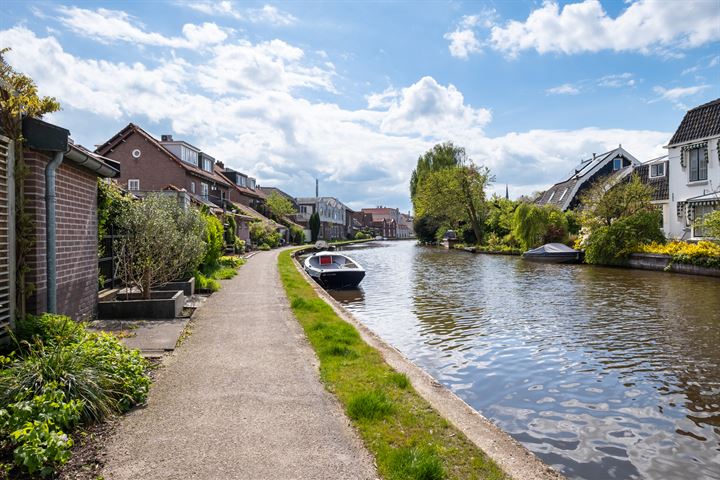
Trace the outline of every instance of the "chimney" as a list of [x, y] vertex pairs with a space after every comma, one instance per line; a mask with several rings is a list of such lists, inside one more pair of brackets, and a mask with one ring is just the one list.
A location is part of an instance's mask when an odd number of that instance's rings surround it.
[[593, 162], [596, 158], [596, 153], [593, 153]]
[[319, 181], [316, 177], [316, 188], [315, 195], [317, 199], [319, 196]]
[[221, 170], [224, 170], [225, 168], [224, 163], [221, 161], [217, 161], [215, 162]]
[[173, 139], [172, 135], [168, 134], [164, 134], [162, 135], [161, 136], [161, 141], [164, 142], [172, 142], [173, 140]]

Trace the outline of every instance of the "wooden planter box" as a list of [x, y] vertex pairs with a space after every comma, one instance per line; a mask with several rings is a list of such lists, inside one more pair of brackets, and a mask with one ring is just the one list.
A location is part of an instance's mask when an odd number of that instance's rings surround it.
[[672, 259], [671, 255], [643, 253], [630, 254], [627, 265], [633, 268], [660, 271], [669, 271], [679, 273], [698, 275], [720, 277], [720, 269], [709, 268], [690, 264], [675, 263], [671, 263]]
[[180, 317], [185, 301], [185, 296], [182, 290], [170, 291], [151, 291], [151, 299], [143, 299], [141, 293], [119, 293], [116, 289], [99, 294], [98, 313], [98, 319], [170, 319]]
[[185, 296], [190, 297], [195, 293], [195, 279], [196, 278], [192, 277], [186, 280], [181, 280], [169, 282], [162, 286], [156, 288], [156, 290], [161, 291], [171, 291], [182, 290]]

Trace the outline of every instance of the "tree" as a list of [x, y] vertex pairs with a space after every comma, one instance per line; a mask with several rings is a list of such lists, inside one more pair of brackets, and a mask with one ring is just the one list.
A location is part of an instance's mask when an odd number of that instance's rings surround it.
[[0, 51], [0, 131], [14, 142], [15, 206], [16, 268], [16, 292], [17, 318], [26, 317], [26, 300], [32, 292], [33, 286], [27, 283], [25, 278], [28, 271], [27, 258], [34, 244], [34, 229], [30, 218], [25, 208], [25, 191], [24, 186], [27, 170], [24, 161], [22, 143], [21, 116], [40, 118], [46, 114], [60, 110], [60, 105], [54, 97], [40, 96], [33, 80], [28, 76], [15, 71], [6, 61], [5, 56], [11, 49], [3, 47]]
[[425, 174], [417, 187], [415, 199], [415, 210], [417, 215], [421, 217], [428, 216], [439, 219], [450, 228], [457, 229], [464, 223], [469, 224], [477, 242], [482, 242], [484, 221], [486, 213], [486, 188], [492, 180], [489, 171], [486, 167], [479, 167], [471, 163], [467, 163], [459, 166], [445, 168]]
[[309, 221], [309, 225], [311, 233], [311, 242], [316, 242], [318, 239], [321, 224], [320, 217], [318, 212], [314, 212], [310, 217]]
[[296, 210], [291, 201], [282, 195], [276, 192], [272, 192], [266, 200], [267, 207], [275, 220], [280, 221], [285, 217], [296, 212]]
[[597, 181], [580, 196], [581, 207], [580, 212], [580, 223], [587, 231], [602, 226], [609, 226], [617, 219], [629, 216], [641, 211], [651, 211], [655, 209], [652, 201], [653, 187], [642, 182], [637, 174], [633, 174], [630, 180], [602, 179]]
[[[194, 208], [182, 209], [176, 198], [162, 195], [150, 195], [143, 200], [131, 203], [122, 212], [118, 219], [121, 236], [115, 240], [113, 247], [118, 274], [128, 288], [139, 288], [144, 299], [149, 299], [152, 288], [173, 280], [188, 272], [196, 269], [206, 252], [206, 245], [203, 239], [205, 232], [205, 223], [200, 213]], [[222, 227], [220, 227], [220, 239], [222, 239]]]
[[545, 210], [538, 206], [530, 203], [523, 202], [516, 208], [513, 219], [513, 234], [524, 250], [528, 250], [537, 247], [542, 244], [543, 238], [547, 230], [548, 220]]
[[714, 238], [718, 241], [720, 241], [720, 210], [716, 210], [704, 215], [698, 222], [701, 227], [706, 230], [706, 235]]
[[454, 167], [464, 164], [466, 160], [466, 154], [464, 148], [455, 146], [452, 142], [446, 142], [441, 144], [437, 144], [418, 158], [417, 164], [411, 175], [410, 186], [411, 200], [414, 202], [418, 186], [425, 176], [433, 172], [441, 170], [445, 168]]

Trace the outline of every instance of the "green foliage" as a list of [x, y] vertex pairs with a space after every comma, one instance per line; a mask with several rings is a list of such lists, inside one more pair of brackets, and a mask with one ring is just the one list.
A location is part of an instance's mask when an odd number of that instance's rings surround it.
[[544, 209], [536, 205], [523, 202], [515, 210], [513, 221], [513, 234], [525, 251], [536, 247], [542, 244], [542, 241], [547, 229], [548, 221]]
[[701, 227], [706, 231], [706, 235], [720, 241], [720, 210], [716, 210], [704, 215], [698, 222]]
[[460, 230], [461, 225], [467, 224], [472, 230], [476, 242], [482, 242], [484, 222], [486, 211], [486, 188], [492, 180], [488, 169], [484, 167], [479, 167], [471, 163], [459, 165], [425, 173], [417, 185], [413, 202], [417, 216], [422, 217], [428, 216], [438, 219], [443, 224], [454, 230]]
[[150, 383], [146, 372], [148, 365], [138, 352], [129, 350], [121, 344], [117, 338], [108, 334], [87, 332], [82, 324], [74, 324], [68, 317], [47, 314], [40, 317], [29, 317], [18, 323], [18, 348], [8, 357], [0, 357], [0, 448], [12, 448], [15, 465], [31, 474], [51, 475], [55, 468], [68, 460], [73, 442], [68, 433], [81, 422], [89, 423], [100, 420], [108, 415], [123, 412], [146, 399]]
[[447, 168], [460, 166], [465, 163], [466, 159], [465, 149], [461, 147], [457, 147], [451, 142], [446, 142], [441, 144], [437, 144], [418, 158], [417, 164], [411, 175], [410, 188], [411, 198], [414, 204], [418, 188], [425, 176], [432, 172], [435, 172]]
[[240, 267], [246, 263], [245, 259], [235, 256], [222, 256], [219, 260], [219, 264], [223, 266], [230, 267], [236, 269]]
[[290, 225], [290, 236], [291, 242], [297, 245], [301, 245], [305, 243], [305, 230], [300, 226], [294, 225]]
[[650, 211], [639, 211], [615, 220], [611, 225], [598, 227], [591, 233], [587, 240], [587, 246], [585, 256], [585, 262], [593, 264], [617, 265], [623, 263], [630, 254], [638, 250], [640, 245], [655, 242], [664, 244], [665, 238], [659, 226], [662, 214], [654, 209]]
[[264, 251], [268, 251], [272, 248], [266, 243], [262, 243], [258, 248], [259, 250]]
[[[293, 311], [320, 360], [320, 375], [328, 390], [334, 393], [347, 411], [352, 400], [354, 413], [360, 418], [353, 423], [367, 447], [374, 454], [380, 478], [390, 479], [432, 478], [437, 469], [414, 467], [425, 463], [418, 454], [415, 461], [398, 461], [404, 449], [419, 447], [421, 451], [434, 452], [448, 479], [456, 480], [478, 478], [499, 480], [505, 478], [503, 472], [480, 450], [459, 431], [443, 418], [407, 383], [384, 360], [380, 353], [365, 343], [353, 327], [338, 317], [331, 307], [320, 298], [297, 270], [291, 258], [289, 250], [279, 255], [279, 267], [282, 281]], [[429, 472], [420, 476], [408, 477], [411, 471]], [[381, 416], [382, 420], [372, 420], [368, 417]]]
[[236, 239], [237, 225], [234, 215], [228, 213], [225, 217], [225, 222], [223, 226], [224, 227], [223, 238], [226, 245], [235, 246]]
[[283, 218], [296, 212], [296, 210], [291, 201], [282, 195], [276, 192], [272, 192], [266, 199], [266, 204], [270, 212], [274, 219], [279, 221], [283, 219]]
[[250, 237], [254, 245], [260, 245], [264, 244], [271, 248], [275, 248], [279, 246], [282, 235], [276, 231], [275, 227], [269, 223], [257, 221], [250, 224]]
[[564, 212], [550, 205], [545, 205], [543, 209], [546, 216], [546, 230], [543, 236], [542, 243], [565, 243], [569, 240], [568, 232], [569, 228], [568, 223], [568, 219]]
[[378, 420], [387, 416], [393, 412], [393, 405], [385, 393], [379, 390], [373, 391], [361, 392], [351, 397], [348, 403], [347, 410], [348, 415], [351, 419], [358, 420]]
[[232, 278], [237, 275], [237, 269], [230, 267], [220, 267], [214, 272], [213, 277], [218, 280], [227, 280]]
[[372, 235], [368, 233], [362, 231], [358, 231], [355, 235], [355, 240], [363, 240], [372, 238]]
[[436, 241], [436, 235], [441, 226], [441, 222], [439, 219], [429, 215], [416, 215], [414, 219], [414, 225], [413, 225], [415, 234], [419, 241], [425, 243], [432, 243]]
[[311, 242], [315, 243], [318, 239], [321, 223], [320, 217], [318, 212], [314, 212], [309, 219], [309, 228], [311, 232]]
[[201, 262], [203, 266], [209, 266], [216, 265], [222, 253], [224, 244], [224, 229], [222, 222], [215, 216], [209, 213], [205, 213], [201, 215], [204, 222], [204, 238], [205, 248], [204, 255]]
[[393, 372], [388, 375], [388, 379], [390, 383], [401, 389], [406, 389], [410, 387], [410, 381], [406, 374], [397, 372]]
[[494, 195], [488, 202], [487, 216], [485, 222], [485, 229], [489, 234], [493, 234], [498, 238], [502, 238], [511, 233], [513, 229], [513, 220], [514, 214], [519, 202], [510, 200]]
[[[175, 197], [162, 195], [150, 195], [143, 200], [129, 203], [118, 217], [118, 225], [123, 235], [115, 240], [113, 249], [118, 273], [126, 286], [139, 288], [145, 298], [149, 298], [152, 288], [189, 274], [196, 269], [204, 255], [207, 257], [206, 244], [203, 239], [206, 223], [195, 208], [182, 208]], [[216, 234], [222, 249], [222, 225], [215, 218]]]
[[195, 272], [195, 282], [197, 290], [215, 292], [220, 290], [221, 286], [219, 282], [215, 279], [209, 277], [200, 272]]
[[[97, 204], [98, 234], [99, 245], [101, 249], [103, 245], [101, 240], [108, 234], [111, 226], [116, 226], [119, 218], [123, 210], [129, 207], [132, 201], [128, 196], [124, 195], [121, 189], [111, 180], [98, 179]], [[98, 252], [102, 255], [102, 251]]]

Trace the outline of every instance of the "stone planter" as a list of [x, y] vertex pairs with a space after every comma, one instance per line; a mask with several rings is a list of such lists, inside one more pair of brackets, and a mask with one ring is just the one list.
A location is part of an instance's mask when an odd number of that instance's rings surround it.
[[190, 297], [195, 293], [195, 277], [191, 277], [186, 280], [181, 280], [169, 282], [162, 286], [156, 288], [156, 290], [161, 291], [171, 291], [182, 290], [185, 296]]
[[170, 291], [151, 291], [151, 299], [143, 299], [141, 293], [119, 293], [116, 289], [99, 294], [98, 311], [98, 319], [169, 319], [176, 318], [181, 316], [185, 298], [182, 290]]
[[679, 273], [709, 276], [720, 277], [720, 269], [709, 268], [690, 264], [672, 263], [672, 259], [671, 255], [643, 253], [630, 254], [627, 264], [630, 267], [640, 269], [663, 271], [669, 271]]

